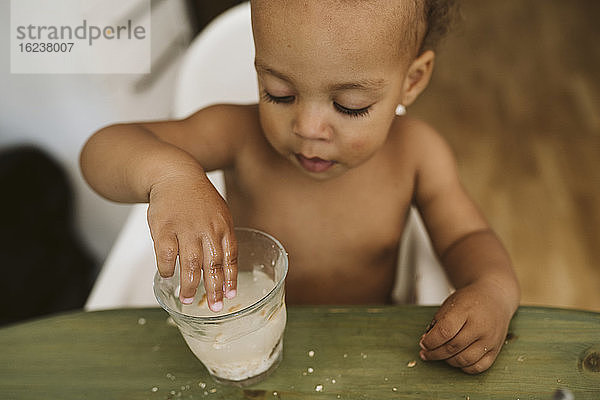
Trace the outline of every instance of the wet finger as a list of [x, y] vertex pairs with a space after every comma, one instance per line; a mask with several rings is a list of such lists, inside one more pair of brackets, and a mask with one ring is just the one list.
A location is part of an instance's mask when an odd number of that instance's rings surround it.
[[172, 233], [166, 233], [168, 234], [163, 234], [154, 240], [154, 249], [159, 273], [164, 279], [173, 276], [178, 252], [178, 244], [176, 236]]
[[236, 296], [237, 292], [237, 275], [238, 271], [237, 264], [238, 250], [237, 245], [237, 241], [233, 233], [225, 235], [223, 239], [224, 261], [224, 288], [225, 296], [230, 299]]
[[203, 238], [202, 243], [204, 255], [202, 264], [204, 280], [204, 284], [207, 296], [208, 307], [214, 312], [220, 311], [223, 307], [223, 284], [224, 280], [223, 265], [223, 250], [220, 242], [214, 242], [207, 238]]
[[202, 268], [203, 250], [199, 240], [195, 238], [185, 238], [187, 239], [178, 238], [179, 246], [180, 276], [180, 301], [185, 304], [192, 304], [199, 283], [202, 275]]

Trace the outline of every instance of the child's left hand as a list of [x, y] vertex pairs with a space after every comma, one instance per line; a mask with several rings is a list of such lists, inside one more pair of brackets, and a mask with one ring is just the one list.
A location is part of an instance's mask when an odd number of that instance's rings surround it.
[[501, 288], [495, 284], [487, 282], [477, 282], [460, 289], [447, 298], [435, 315], [428, 332], [423, 335], [419, 343], [422, 349], [420, 355], [423, 360], [444, 360], [450, 365], [462, 369], [465, 373], [474, 374], [487, 370], [494, 362], [504, 343], [510, 321], [515, 310], [507, 301]]

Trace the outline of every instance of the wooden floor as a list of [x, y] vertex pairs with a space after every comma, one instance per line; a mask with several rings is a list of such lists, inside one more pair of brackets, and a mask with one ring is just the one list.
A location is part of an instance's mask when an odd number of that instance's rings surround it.
[[462, 0], [462, 22], [439, 48], [433, 80], [420, 99], [407, 111], [428, 121], [447, 137], [458, 158], [464, 184], [485, 213], [511, 254], [521, 283], [523, 304], [540, 304], [600, 311], [600, 25], [600, 1], [530, 0], [485, 1]]

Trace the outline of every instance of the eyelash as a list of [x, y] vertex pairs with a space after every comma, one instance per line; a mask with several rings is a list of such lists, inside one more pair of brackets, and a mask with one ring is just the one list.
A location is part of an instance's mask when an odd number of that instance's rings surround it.
[[280, 104], [281, 103], [285, 104], [289, 104], [293, 102], [294, 100], [294, 96], [284, 96], [280, 97], [274, 96], [267, 92], [268, 91], [263, 91], [263, 100], [270, 103]]
[[368, 116], [370, 108], [370, 106], [359, 109], [350, 109], [342, 106], [334, 102], [334, 107], [340, 112], [346, 115], [348, 115], [352, 117], [364, 117]]
[[[370, 110], [370, 106], [359, 109], [350, 109], [342, 106], [335, 102], [334, 101], [334, 106], [338, 112], [351, 117], [364, 117], [368, 116]], [[277, 104], [291, 104], [294, 100], [294, 96], [284, 96], [280, 97], [274, 96], [267, 92], [268, 91], [263, 91], [262, 97], [265, 102]]]

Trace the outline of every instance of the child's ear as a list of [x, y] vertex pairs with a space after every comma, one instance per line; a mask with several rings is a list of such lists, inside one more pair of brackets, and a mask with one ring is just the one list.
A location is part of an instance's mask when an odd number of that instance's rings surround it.
[[402, 104], [407, 106], [414, 102], [418, 96], [427, 86], [431, 77], [433, 68], [435, 55], [433, 51], [427, 50], [414, 60], [410, 66], [403, 84], [404, 85], [403, 90]]

